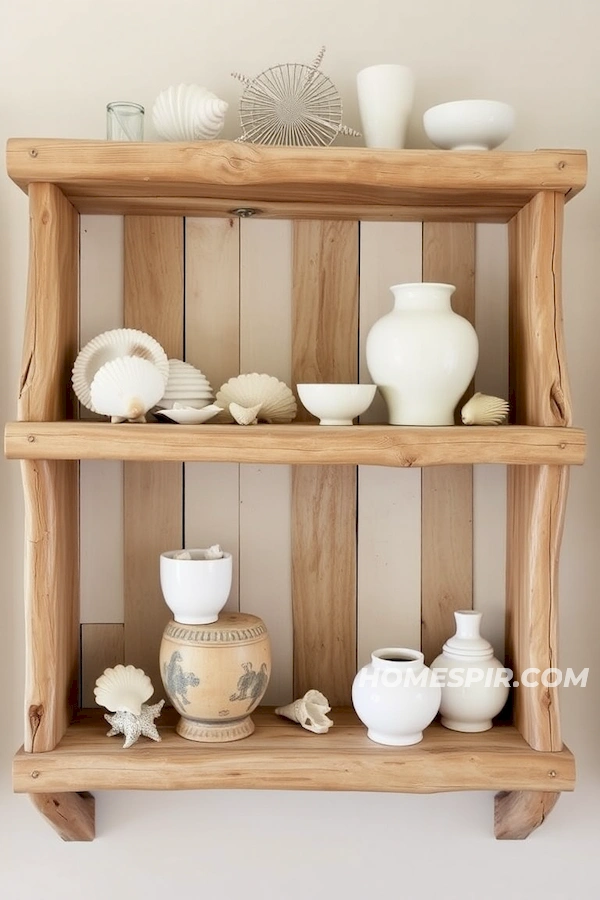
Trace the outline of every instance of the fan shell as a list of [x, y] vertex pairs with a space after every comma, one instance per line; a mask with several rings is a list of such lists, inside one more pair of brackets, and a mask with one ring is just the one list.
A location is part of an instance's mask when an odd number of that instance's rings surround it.
[[92, 406], [95, 412], [123, 420], [140, 420], [150, 408], [156, 405], [164, 389], [164, 379], [158, 368], [150, 361], [137, 357], [127, 356], [112, 360], [101, 367], [94, 377], [90, 390]]
[[179, 84], [166, 89], [159, 94], [153, 106], [152, 115], [153, 124], [159, 136], [167, 141], [194, 141], [215, 139], [223, 130], [228, 104], [206, 88], [196, 85]]
[[479, 392], [474, 394], [466, 404], [461, 408], [461, 414], [462, 422], [466, 425], [498, 425], [505, 421], [508, 416], [509, 410], [509, 405], [507, 401], [502, 398], [483, 394]]
[[102, 675], [96, 680], [94, 694], [97, 704], [104, 707], [112, 712], [122, 711], [131, 713], [137, 716], [141, 714], [141, 705], [153, 695], [154, 689], [151, 680], [142, 670], [130, 665], [117, 665], [116, 667], [105, 669]]
[[102, 366], [114, 359], [129, 356], [143, 359], [154, 363], [163, 378], [163, 389], [167, 382], [169, 371], [168, 358], [163, 348], [153, 337], [139, 330], [126, 328], [107, 331], [96, 336], [83, 347], [76, 358], [72, 372], [72, 382], [74, 391], [81, 404], [93, 412], [98, 412], [93, 406], [91, 396], [91, 385], [95, 376]]
[[291, 422], [296, 417], [297, 405], [293, 393], [289, 387], [274, 376], [266, 374], [250, 373], [234, 377], [224, 384], [217, 393], [216, 403], [225, 409], [229, 409], [231, 402], [247, 409], [260, 406], [257, 417], [259, 421], [275, 424]]
[[214, 394], [211, 386], [207, 378], [199, 369], [188, 363], [178, 359], [169, 359], [169, 372], [165, 390], [158, 404], [161, 408], [168, 409], [174, 408], [174, 404], [179, 403], [186, 407], [199, 409], [209, 405], [214, 399]]

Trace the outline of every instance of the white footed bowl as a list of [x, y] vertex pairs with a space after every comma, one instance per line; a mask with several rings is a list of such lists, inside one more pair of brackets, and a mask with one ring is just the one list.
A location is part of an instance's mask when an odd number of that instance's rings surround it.
[[206, 558], [207, 549], [189, 549], [192, 559], [178, 559], [174, 556], [180, 551], [168, 551], [160, 554], [160, 580], [162, 592], [166, 603], [171, 610], [175, 621], [184, 624], [209, 624], [216, 621], [229, 596], [232, 582], [232, 557], [230, 553], [224, 553], [223, 557], [216, 559]]
[[320, 425], [352, 425], [355, 418], [367, 410], [374, 398], [376, 390], [376, 385], [362, 384], [297, 384], [299, 398], [307, 410], [320, 419]]
[[424, 129], [429, 139], [439, 148], [450, 150], [490, 150], [501, 145], [509, 136], [515, 127], [515, 113], [511, 106], [503, 102], [487, 100], [465, 100], [444, 103], [430, 108], [424, 113], [423, 120]]

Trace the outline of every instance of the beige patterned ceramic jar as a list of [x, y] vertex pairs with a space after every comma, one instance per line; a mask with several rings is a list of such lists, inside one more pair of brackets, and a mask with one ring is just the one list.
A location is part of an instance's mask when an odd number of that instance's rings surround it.
[[183, 625], [171, 620], [166, 626], [160, 648], [160, 670], [166, 693], [181, 716], [176, 730], [182, 737], [199, 742], [225, 742], [238, 740], [252, 734], [254, 727], [250, 714], [260, 702], [268, 685], [271, 669], [270, 643], [266, 627], [260, 618], [248, 614], [224, 612], [215, 623], [201, 625]]

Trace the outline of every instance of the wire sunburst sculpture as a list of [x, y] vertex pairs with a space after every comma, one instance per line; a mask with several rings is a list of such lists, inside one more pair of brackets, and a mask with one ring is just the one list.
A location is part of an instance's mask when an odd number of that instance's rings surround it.
[[360, 136], [359, 132], [342, 124], [342, 101], [334, 83], [319, 70], [326, 50], [323, 46], [312, 65], [289, 63], [271, 67], [254, 78], [249, 78], [238, 73], [231, 74], [246, 86], [240, 101], [240, 116], [242, 135], [236, 140], [263, 144], [305, 146], [326, 146], [331, 144], [338, 134]]

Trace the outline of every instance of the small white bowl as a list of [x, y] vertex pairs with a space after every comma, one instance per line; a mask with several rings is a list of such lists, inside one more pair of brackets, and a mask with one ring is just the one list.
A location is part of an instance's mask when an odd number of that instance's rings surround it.
[[172, 612], [175, 621], [182, 624], [207, 624], [217, 621], [220, 612], [227, 602], [232, 584], [232, 554], [225, 552], [222, 558], [207, 558], [207, 549], [189, 549], [190, 559], [175, 558], [179, 551], [166, 551], [160, 554], [160, 583], [165, 602]]
[[373, 400], [376, 392], [376, 385], [362, 384], [297, 384], [299, 398], [307, 410], [320, 419], [320, 425], [353, 425], [353, 419], [365, 412]]
[[503, 143], [513, 131], [515, 124], [515, 113], [511, 106], [503, 102], [486, 100], [465, 100], [444, 103], [430, 108], [424, 113], [423, 122], [426, 134], [433, 143], [441, 149], [454, 150], [491, 150]]

